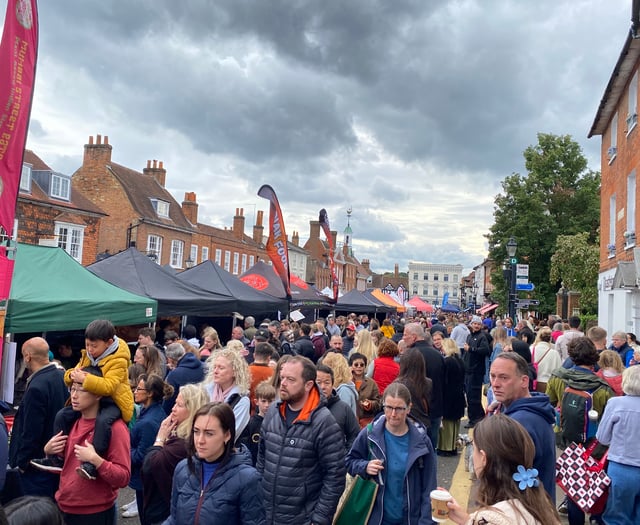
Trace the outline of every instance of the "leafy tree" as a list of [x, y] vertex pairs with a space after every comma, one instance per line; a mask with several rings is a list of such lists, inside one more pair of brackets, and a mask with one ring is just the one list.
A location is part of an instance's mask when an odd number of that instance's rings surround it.
[[569, 290], [581, 292], [580, 301], [581, 310], [585, 313], [596, 313], [598, 296], [596, 284], [599, 266], [599, 242], [591, 242], [587, 231], [573, 235], [558, 235], [556, 243], [556, 250], [551, 259], [550, 280], [552, 284], [562, 281]]
[[560, 281], [550, 282], [551, 258], [556, 250], [557, 235], [572, 235], [585, 232], [590, 242], [596, 242], [599, 221], [599, 198], [600, 174], [587, 169], [587, 162], [578, 144], [568, 135], [561, 136], [539, 133], [537, 144], [527, 148], [524, 152], [526, 175], [515, 173], [505, 178], [502, 184], [502, 192], [495, 197], [494, 222], [487, 236], [489, 243], [489, 257], [496, 262], [496, 270], [491, 276], [497, 298], [502, 296], [506, 308], [508, 293], [501, 267], [506, 258], [506, 243], [512, 235], [518, 243], [516, 257], [521, 264], [529, 264], [529, 279], [536, 287], [534, 292], [526, 295], [540, 300], [539, 310], [543, 313], [555, 312], [555, 294], [560, 287]]

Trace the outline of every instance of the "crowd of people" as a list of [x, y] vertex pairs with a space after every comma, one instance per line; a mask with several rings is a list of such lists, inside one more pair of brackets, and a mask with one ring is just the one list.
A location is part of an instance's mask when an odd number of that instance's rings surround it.
[[[379, 319], [352, 315], [314, 319], [312, 323], [245, 318], [243, 327], [235, 325], [224, 347], [215, 328], [186, 326], [181, 331], [140, 329], [137, 347], [130, 350], [109, 321], [98, 319], [85, 328], [85, 346], [78, 361], [53, 361], [47, 341], [36, 336], [22, 344], [22, 369], [28, 378], [9, 439], [0, 440], [0, 462], [4, 448], [14, 486], [2, 492], [7, 516], [18, 515], [27, 502], [40, 513], [58, 513], [48, 523], [113, 525], [120, 510], [124, 518], [138, 516], [142, 525], [228, 522], [232, 524], [331, 524], [349, 479], [357, 475], [379, 484], [369, 523], [389, 525], [432, 523], [429, 493], [437, 488], [437, 456], [457, 456], [462, 418], [473, 435], [473, 468], [478, 481], [468, 510], [451, 498], [450, 519], [459, 524], [556, 524], [564, 510], [571, 525], [584, 525], [585, 513], [569, 498], [556, 507], [555, 448], [595, 438], [609, 447], [610, 496], [603, 515], [590, 515], [591, 522], [617, 525], [640, 522], [640, 489], [634, 481], [640, 473], [640, 444], [632, 438], [640, 427], [640, 351], [633, 334], [614, 332], [607, 350], [607, 332], [594, 325], [581, 332], [580, 318], [518, 321], [471, 315]], [[587, 392], [589, 417], [583, 421], [579, 410], [569, 410], [569, 396]], [[135, 499], [117, 510], [118, 491], [127, 485], [135, 491]]]

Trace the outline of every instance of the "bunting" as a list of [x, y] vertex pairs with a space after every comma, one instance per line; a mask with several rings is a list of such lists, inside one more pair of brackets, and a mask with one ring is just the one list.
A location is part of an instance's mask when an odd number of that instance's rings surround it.
[[290, 275], [287, 239], [282, 212], [275, 191], [268, 185], [263, 185], [258, 191], [257, 195], [270, 201], [269, 234], [266, 246], [266, 250], [272, 262], [274, 269], [282, 281], [288, 299], [291, 299]]

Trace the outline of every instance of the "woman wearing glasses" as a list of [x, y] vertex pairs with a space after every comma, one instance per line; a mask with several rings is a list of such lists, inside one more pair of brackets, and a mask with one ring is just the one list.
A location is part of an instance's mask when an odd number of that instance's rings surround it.
[[[173, 387], [163, 381], [161, 377], [153, 374], [148, 376], [143, 374], [139, 378], [138, 384], [134, 391], [135, 402], [142, 405], [142, 409], [136, 422], [131, 431], [131, 477], [129, 486], [136, 491], [137, 509], [140, 514], [143, 507], [143, 488], [141, 476], [141, 470], [146, 453], [153, 444], [159, 428], [166, 415], [162, 406], [162, 401], [170, 397], [173, 393]], [[135, 517], [135, 509], [128, 509], [126, 517]], [[143, 516], [140, 521], [144, 523]]]
[[358, 392], [357, 416], [361, 428], [365, 426], [372, 421], [375, 415], [380, 411], [381, 405], [381, 396], [377, 385], [373, 379], [365, 376], [365, 371], [367, 367], [367, 356], [358, 352], [354, 352], [349, 358], [349, 364], [351, 367], [353, 381]]
[[407, 417], [411, 407], [411, 397], [408, 388], [400, 383], [394, 382], [387, 387], [383, 395], [383, 405], [384, 415], [378, 418], [361, 431], [346, 458], [348, 472], [353, 476], [357, 475], [375, 480], [379, 486], [369, 523], [375, 524], [396, 525], [406, 524], [411, 525], [431, 523], [430, 492], [436, 488], [436, 459], [431, 442], [423, 425]]

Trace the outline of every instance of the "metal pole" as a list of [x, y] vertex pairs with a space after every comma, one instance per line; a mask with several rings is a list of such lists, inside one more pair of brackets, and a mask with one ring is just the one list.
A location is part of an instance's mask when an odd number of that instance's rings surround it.
[[509, 303], [509, 316], [512, 320], [515, 326], [516, 321], [515, 316], [516, 307], [515, 309], [516, 297], [516, 264], [510, 263], [510, 270]]

